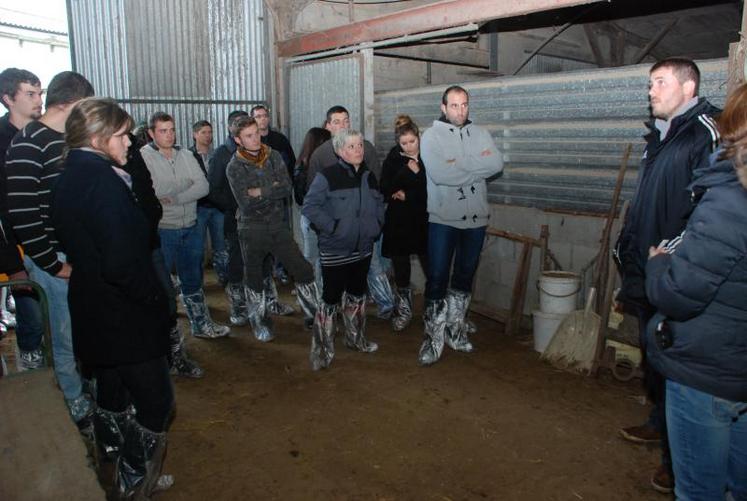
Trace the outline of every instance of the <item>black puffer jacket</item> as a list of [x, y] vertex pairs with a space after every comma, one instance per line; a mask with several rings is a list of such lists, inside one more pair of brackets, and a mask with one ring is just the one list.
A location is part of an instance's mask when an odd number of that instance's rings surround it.
[[[747, 279], [747, 191], [738, 181], [731, 161], [716, 161], [692, 186], [692, 193], [705, 192], [689, 220], [681, 240], [677, 239], [672, 254], [658, 256], [649, 260], [646, 269], [646, 290], [649, 301], [659, 310], [647, 327], [647, 352], [649, 362], [667, 378], [718, 397], [736, 401], [747, 401]], [[662, 334], [656, 334], [657, 328], [662, 323], [663, 333], [671, 335], [671, 347]]]
[[711, 118], [720, 111], [702, 98], [695, 106], [683, 114], [674, 118], [665, 139], [661, 142], [653, 121], [647, 124], [650, 131], [645, 137], [647, 144], [638, 173], [638, 185], [629, 207], [616, 249], [623, 281], [619, 300], [646, 308], [651, 308], [645, 296], [645, 269], [649, 247], [658, 245], [663, 239], [672, 239], [682, 231], [692, 208], [688, 187], [693, 179], [693, 172], [708, 167], [710, 155], [717, 146], [718, 134]]

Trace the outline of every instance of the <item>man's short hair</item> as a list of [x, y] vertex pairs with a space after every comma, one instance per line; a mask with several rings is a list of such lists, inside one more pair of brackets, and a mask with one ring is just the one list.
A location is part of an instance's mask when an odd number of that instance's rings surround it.
[[235, 110], [229, 113], [227, 123], [230, 135], [234, 137], [235, 126], [236, 122], [243, 117], [250, 116], [247, 112], [243, 110]]
[[453, 92], [463, 93], [468, 96], [470, 96], [466, 89], [458, 85], [452, 85], [447, 88], [442, 95], [442, 103], [445, 107], [448, 103], [448, 95]]
[[238, 119], [234, 122], [233, 127], [232, 135], [235, 137], [239, 137], [241, 131], [253, 125], [257, 126], [255, 119], [248, 115], [242, 117]]
[[[13, 99], [20, 87], [20, 83], [26, 83], [35, 86], [40, 86], [41, 83], [38, 77], [29, 71], [23, 69], [13, 68], [8, 68], [0, 73], [0, 98], [6, 95]], [[8, 109], [8, 106], [3, 99], [2, 101], [4, 106]]]
[[195, 133], [202, 129], [202, 128], [207, 126], [212, 128], [212, 126], [210, 122], [206, 120], [199, 120], [193, 124], [192, 127], [192, 131]]
[[150, 118], [148, 123], [148, 127], [151, 131], [155, 131], [156, 124], [159, 122], [175, 122], [174, 118], [169, 114], [163, 111], [158, 111], [153, 113]]
[[671, 57], [659, 61], [652, 66], [649, 72], [650, 74], [661, 68], [670, 68], [680, 84], [681, 85], [690, 80], [695, 83], [694, 95], [699, 96], [700, 73], [699, 69], [695, 63], [690, 59], [679, 57]]
[[269, 109], [266, 105], [262, 104], [260, 104], [253, 106], [250, 110], [249, 115], [253, 117], [254, 117], [256, 111], [259, 110], [265, 110], [269, 115]]
[[344, 107], [340, 105], [335, 105], [328, 109], [326, 113], [326, 123], [331, 123], [333, 114], [341, 113], [345, 113], [349, 118], [349, 113], [347, 109]]
[[82, 75], [76, 72], [70, 71], [64, 71], [54, 76], [50, 82], [46, 92], [46, 98], [45, 105], [47, 109], [58, 104], [65, 105], [74, 103], [80, 100], [94, 95], [94, 89], [90, 82]]
[[341, 150], [345, 145], [348, 139], [355, 137], [360, 137], [362, 140], [363, 136], [362, 133], [356, 130], [352, 129], [343, 129], [336, 135], [332, 137], [332, 141], [333, 149], [337, 151]]

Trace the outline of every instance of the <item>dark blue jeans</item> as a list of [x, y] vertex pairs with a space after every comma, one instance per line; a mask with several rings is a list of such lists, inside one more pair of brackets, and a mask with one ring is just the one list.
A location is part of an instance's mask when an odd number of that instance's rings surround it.
[[26, 291], [14, 291], [14, 296], [16, 307], [16, 318], [17, 322], [16, 331], [16, 337], [18, 346], [20, 350], [27, 352], [35, 350], [39, 348], [42, 340], [44, 329], [41, 307], [33, 293]]
[[202, 289], [202, 263], [204, 252], [204, 241], [198, 224], [182, 229], [159, 229], [158, 231], [161, 241], [161, 250], [165, 263], [167, 271], [171, 272], [174, 268], [181, 283], [181, 292], [185, 295], [191, 295]]
[[429, 300], [439, 300], [445, 298], [449, 284], [452, 289], [471, 294], [473, 280], [479, 261], [486, 231], [486, 227], [460, 229], [436, 223], [428, 223], [428, 249], [427, 280], [425, 296]]

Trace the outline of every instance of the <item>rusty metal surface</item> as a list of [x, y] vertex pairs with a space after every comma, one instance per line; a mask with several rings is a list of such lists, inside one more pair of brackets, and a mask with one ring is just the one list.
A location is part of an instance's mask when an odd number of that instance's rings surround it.
[[370, 19], [278, 42], [278, 56], [287, 57], [394, 37], [488, 20], [518, 16], [536, 12], [551, 10], [597, 2], [602, 0], [515, 0], [511, 1], [481, 0], [450, 0], [404, 10]]

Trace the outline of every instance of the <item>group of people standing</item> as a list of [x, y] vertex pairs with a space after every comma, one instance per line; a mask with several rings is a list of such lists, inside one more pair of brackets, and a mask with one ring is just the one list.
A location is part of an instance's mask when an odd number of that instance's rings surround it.
[[[145, 127], [146, 140], [138, 143], [131, 117], [112, 100], [96, 98], [90, 82], [75, 72], [62, 72], [49, 82], [44, 113], [40, 80], [27, 71], [10, 68], [0, 73], [0, 93], [9, 113], [0, 120], [0, 247], [2, 270], [11, 279], [31, 278], [42, 286], [49, 300], [55, 372], [72, 417], [83, 433], [95, 436], [100, 461], [116, 463], [116, 488], [120, 497], [147, 496], [174, 483], [172, 477], [160, 473], [174, 396], [169, 373], [201, 378], [204, 372], [188, 355], [176, 319], [176, 300], [181, 295], [194, 337], [212, 339], [227, 336], [231, 328], [212, 321], [203, 290], [203, 264], [206, 233], [210, 234], [215, 272], [227, 294], [232, 326], [249, 325], [256, 339], [270, 342], [275, 336], [270, 317], [294, 312], [279, 300], [273, 276], [294, 281], [295, 295], [311, 334], [310, 362], [313, 370], [328, 368], [334, 359], [338, 316], [347, 348], [370, 354], [379, 348], [365, 333], [367, 298], [372, 298], [395, 332], [406, 330], [413, 318], [411, 264], [415, 256], [425, 272], [424, 338], [418, 354], [420, 365], [437, 363], [445, 347], [471, 353], [474, 327], [466, 317], [490, 214], [486, 181], [503, 170], [502, 156], [488, 131], [469, 121], [469, 93], [460, 86], [447, 87], [442, 96], [441, 115], [423, 135], [410, 117], [398, 116], [394, 128], [395, 144], [381, 165], [372, 144], [351, 128], [349, 112], [341, 105], [329, 108], [323, 127], [309, 129], [297, 161], [285, 136], [269, 128], [269, 110], [261, 105], [229, 115], [229, 137], [212, 151], [212, 126], [202, 119], [194, 124], [192, 149], [177, 147], [174, 117], [157, 111]], [[653, 116], [637, 187], [617, 247], [623, 279], [621, 300], [637, 312], [647, 363], [647, 381], [655, 406], [648, 424], [621, 430], [623, 437], [636, 442], [664, 441], [663, 460], [652, 481], [659, 489], [674, 488], [680, 499], [721, 499], [727, 489], [735, 499], [747, 499], [747, 338], [741, 333], [747, 319], [747, 229], [741, 218], [747, 210], [747, 85], [735, 89], [722, 113], [698, 96], [699, 70], [692, 61], [677, 58], [661, 61], [651, 69], [649, 97]], [[29, 291], [15, 290], [18, 327], [19, 366], [28, 370], [42, 365], [39, 305]], [[292, 195], [301, 208], [302, 250], [292, 238], [289, 208]], [[396, 288], [391, 289], [384, 258], [391, 260]]]

